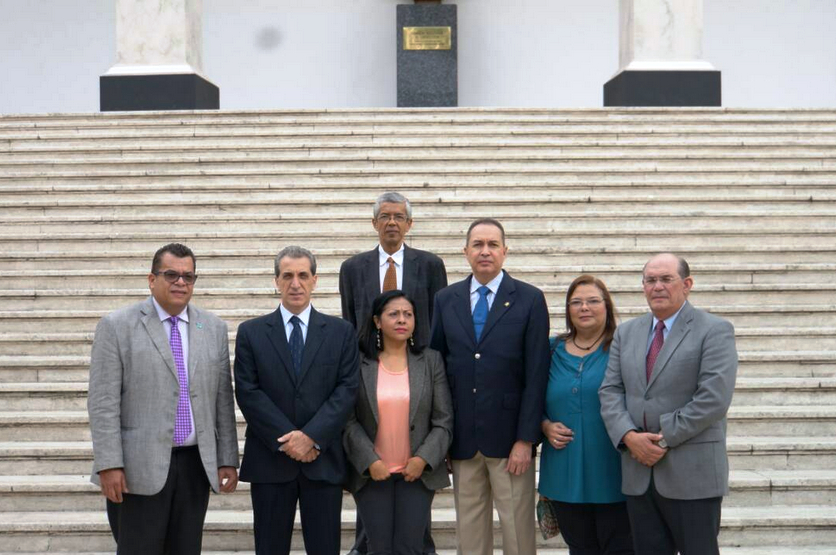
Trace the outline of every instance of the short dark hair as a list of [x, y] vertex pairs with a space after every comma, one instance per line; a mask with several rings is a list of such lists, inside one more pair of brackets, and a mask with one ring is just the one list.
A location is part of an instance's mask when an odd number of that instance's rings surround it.
[[164, 254], [169, 253], [178, 258], [182, 258], [191, 257], [195, 271], [196, 269], [196, 260], [193, 251], [188, 247], [179, 243], [170, 243], [158, 249], [154, 255], [152, 262], [151, 274], [156, 274], [159, 270], [162, 258]]
[[565, 308], [566, 332], [558, 336], [559, 339], [568, 340], [574, 337], [576, 333], [576, 329], [571, 319], [569, 303], [574, 292], [580, 285], [592, 285], [598, 288], [601, 292], [606, 308], [606, 320], [602, 340], [603, 350], [607, 351], [613, 339], [617, 324], [617, 313], [611, 296], [604, 282], [593, 275], [585, 274], [576, 278], [570, 285], [566, 295], [565, 304]]
[[311, 251], [302, 247], [293, 245], [283, 248], [277, 255], [274, 262], [274, 270], [277, 277], [280, 275], [280, 263], [282, 259], [286, 257], [295, 259], [302, 258], [307, 258], [310, 263], [311, 276], [315, 276], [317, 267], [316, 259]]
[[477, 226], [482, 225], [491, 225], [498, 228], [501, 233], [502, 244], [505, 245], [505, 239], [506, 239], [504, 227], [502, 225], [499, 221], [493, 218], [480, 218], [471, 223], [468, 229], [466, 237], [466, 244], [469, 244], [469, 241], [472, 230]]
[[[367, 319], [363, 322], [358, 335], [359, 343], [359, 349], [367, 358], [375, 360], [378, 358], [379, 350], [377, 346], [377, 337], [378, 331], [374, 321], [375, 317], [380, 318], [386, 306], [392, 301], [401, 298], [405, 299], [412, 305], [414, 314], [415, 303], [408, 295], [401, 290], [396, 289], [382, 293], [373, 300], [371, 312]], [[408, 347], [415, 355], [423, 351], [424, 345], [415, 344]], [[415, 327], [418, 327], [417, 313], [415, 316]], [[380, 341], [384, 341], [382, 335]]]

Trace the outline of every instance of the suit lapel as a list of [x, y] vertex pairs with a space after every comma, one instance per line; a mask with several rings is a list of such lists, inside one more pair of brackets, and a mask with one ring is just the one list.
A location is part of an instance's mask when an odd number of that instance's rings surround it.
[[177, 378], [177, 372], [176, 367], [168, 338], [166, 336], [165, 327], [161, 321], [150, 296], [145, 304], [143, 304], [141, 311], [143, 314], [141, 320], [153, 343], [174, 376]]
[[379, 418], [377, 392], [378, 370], [378, 362], [364, 357], [361, 366], [361, 376], [366, 392], [367, 398], [375, 420], [375, 424], [379, 424]]
[[415, 288], [418, 281], [418, 269], [419, 264], [417, 260], [417, 254], [410, 248], [405, 245], [404, 248], [404, 253], [402, 273], [402, 285], [401, 289], [408, 295], [413, 298], [415, 298]]
[[271, 319], [267, 323], [267, 332], [268, 338], [278, 355], [285, 370], [293, 383], [296, 383], [296, 377], [292, 362], [290, 355], [290, 349], [288, 344], [283, 319], [279, 308], [273, 314]]
[[470, 303], [470, 284], [473, 277], [471, 276], [452, 287], [456, 287], [455, 292], [455, 298], [453, 304], [453, 309], [459, 319], [461, 324], [473, 345], [476, 344], [475, 332], [474, 328]]
[[419, 403], [425, 387], [428, 381], [427, 371], [428, 367], [425, 362], [423, 353], [417, 355], [409, 352], [408, 357], [409, 404], [409, 423], [412, 424], [418, 409]]
[[655, 363], [648, 386], [648, 388], [653, 384], [665, 368], [672, 355], [676, 349], [690, 331], [690, 326], [693, 315], [690, 304], [686, 304], [682, 309], [675, 322], [666, 339]]
[[366, 253], [366, 259], [362, 266], [363, 280], [365, 293], [368, 303], [370, 307], [375, 298], [381, 294], [381, 287], [379, 269], [379, 254], [378, 247]]
[[632, 355], [634, 357], [635, 367], [641, 369], [640, 378], [642, 384], [647, 387], [646, 367], [647, 351], [647, 346], [653, 317], [651, 312], [640, 317], [637, 333], [638, 337], [631, 344], [631, 348], [634, 349]]
[[312, 365], [314, 359], [326, 336], [325, 329], [327, 321], [312, 307], [311, 309], [307, 333], [305, 340], [300, 374], [298, 382], [300, 385]]
[[497, 291], [480, 338], [480, 344], [486, 337], [499, 320], [513, 307], [516, 289], [512, 278], [506, 272]]
[[188, 309], [189, 320], [188, 324], [189, 328], [188, 342], [189, 342], [188, 372], [190, 385], [192, 383], [196, 369], [199, 367], [198, 359], [204, 351], [204, 342], [203, 325], [199, 318], [199, 311], [189, 304]]

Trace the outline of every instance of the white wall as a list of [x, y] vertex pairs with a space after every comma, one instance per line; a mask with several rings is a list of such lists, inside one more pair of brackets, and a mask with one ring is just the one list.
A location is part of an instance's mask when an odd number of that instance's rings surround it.
[[[407, 0], [204, 0], [204, 74], [220, 87], [222, 109], [245, 109], [395, 106], [396, 101], [395, 6]], [[601, 107], [603, 84], [615, 74], [618, 64], [618, 0], [446, 0], [459, 6], [459, 101], [461, 106]], [[836, 0], [705, 0], [704, 57], [723, 72], [723, 105], [733, 107], [836, 107]], [[98, 77], [115, 63], [115, 0], [0, 0], [0, 113], [98, 111]]]

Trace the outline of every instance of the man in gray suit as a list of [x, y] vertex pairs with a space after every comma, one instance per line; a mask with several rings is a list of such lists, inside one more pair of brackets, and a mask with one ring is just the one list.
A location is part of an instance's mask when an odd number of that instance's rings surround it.
[[613, 444], [622, 451], [622, 490], [626, 497], [637, 555], [719, 555], [718, 540], [722, 498], [728, 491], [728, 462], [726, 450], [726, 415], [732, 400], [738, 363], [733, 326], [728, 322], [694, 307], [686, 300], [694, 282], [687, 262], [674, 254], [664, 253], [653, 257], [645, 265], [642, 279], [644, 291], [651, 313], [627, 322], [618, 328], [610, 348], [609, 366], [599, 392], [602, 416]]
[[151, 298], [106, 315], [97, 326], [91, 356], [88, 404], [94, 454], [92, 478], [107, 499], [107, 512], [119, 554], [148, 554], [197, 555], [201, 552], [202, 530], [209, 499], [209, 491], [232, 493], [237, 486], [238, 449], [226, 324], [213, 315], [189, 304], [196, 278], [194, 253], [184, 245], [172, 243], [157, 250], [148, 279]]

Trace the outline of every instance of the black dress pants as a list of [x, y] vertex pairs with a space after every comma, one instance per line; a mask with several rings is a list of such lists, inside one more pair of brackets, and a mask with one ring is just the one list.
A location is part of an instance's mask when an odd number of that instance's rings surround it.
[[[368, 553], [368, 539], [358, 510], [356, 517], [356, 528], [355, 541], [352, 550], [364, 555]], [[424, 536], [424, 543], [423, 552], [425, 555], [430, 554], [435, 554], [436, 550], [433, 538], [431, 533], [432, 525], [432, 513], [431, 509], [427, 518], [427, 525]]]
[[173, 449], [166, 483], [161, 491], [154, 495], [123, 494], [123, 503], [107, 502], [107, 513], [111, 529], [117, 544], [117, 555], [200, 555], [204, 522], [209, 500], [210, 488], [197, 446]]
[[682, 555], [719, 555], [718, 538], [720, 526], [722, 497], [690, 500], [671, 499], [661, 496], [656, 489], [651, 478], [651, 485], [642, 496], [627, 496], [627, 507], [633, 532], [636, 555], [674, 555], [678, 552]]
[[368, 555], [422, 555], [424, 551], [424, 536], [427, 529], [429, 514], [435, 492], [426, 488], [421, 479], [411, 482], [406, 482], [401, 474], [394, 474], [389, 479], [378, 482], [369, 480], [355, 495], [358, 509], [368, 537]]
[[634, 555], [633, 542], [628, 514], [625, 502], [600, 504], [586, 503], [566, 503], [558, 501], [550, 501], [555, 510], [561, 534], [569, 547], [569, 555]]
[[301, 473], [294, 480], [284, 483], [251, 483], [251, 493], [254, 521], [255, 550], [258, 555], [287, 555], [290, 551], [297, 500], [299, 505], [302, 530], [306, 553], [313, 555], [339, 555], [342, 499], [342, 486], [325, 482], [310, 480]]

